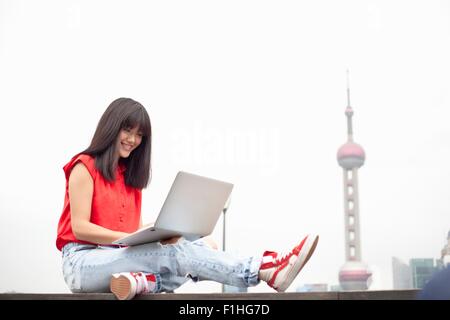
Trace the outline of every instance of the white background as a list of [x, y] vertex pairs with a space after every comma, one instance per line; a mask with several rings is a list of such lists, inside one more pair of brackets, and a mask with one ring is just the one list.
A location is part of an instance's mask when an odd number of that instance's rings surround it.
[[[60, 253], [55, 246], [57, 224], [62, 209], [65, 183], [62, 167], [73, 155], [87, 147], [102, 113], [116, 97], [131, 97], [145, 105], [150, 115], [153, 128], [153, 181], [144, 192], [143, 213], [145, 221], [154, 220], [178, 169], [233, 182], [235, 186], [227, 219], [227, 250], [237, 254], [260, 254], [267, 249], [288, 249], [310, 231], [321, 234], [317, 252], [288, 291], [306, 283], [338, 284], [338, 272], [344, 261], [344, 228], [342, 172], [336, 161], [336, 151], [346, 140], [346, 68], [350, 69], [351, 93], [355, 141], [364, 147], [368, 159], [359, 172], [362, 255], [374, 272], [372, 289], [392, 289], [391, 259], [394, 255], [406, 262], [411, 258], [439, 258], [450, 227], [450, 40], [450, 1], [121, 1], [4, 1], [0, 2], [0, 292], [69, 292], [62, 278]], [[221, 290], [219, 284], [206, 282], [182, 286], [178, 292], [213, 292]], [[221, 221], [213, 234], [221, 245]], [[249, 291], [272, 291], [264, 283]]]

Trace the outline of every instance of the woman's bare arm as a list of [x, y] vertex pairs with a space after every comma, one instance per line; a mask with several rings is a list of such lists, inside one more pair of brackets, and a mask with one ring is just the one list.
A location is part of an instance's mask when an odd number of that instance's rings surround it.
[[114, 231], [97, 225], [90, 222], [93, 191], [93, 180], [84, 164], [78, 163], [73, 168], [69, 178], [69, 195], [71, 210], [71, 217], [72, 231], [77, 239], [94, 243], [103, 244], [110, 244], [114, 241], [127, 235], [127, 233]]

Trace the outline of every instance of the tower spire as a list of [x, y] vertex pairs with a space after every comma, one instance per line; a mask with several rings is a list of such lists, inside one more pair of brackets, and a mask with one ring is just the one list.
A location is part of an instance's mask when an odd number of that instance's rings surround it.
[[347, 69], [347, 107], [345, 113], [347, 117], [347, 127], [348, 141], [353, 141], [352, 118], [353, 114], [353, 110], [350, 103], [350, 92], [349, 73], [349, 69]]
[[349, 69], [346, 70], [347, 76], [347, 107], [350, 108], [351, 108], [350, 99], [350, 91], [349, 74]]

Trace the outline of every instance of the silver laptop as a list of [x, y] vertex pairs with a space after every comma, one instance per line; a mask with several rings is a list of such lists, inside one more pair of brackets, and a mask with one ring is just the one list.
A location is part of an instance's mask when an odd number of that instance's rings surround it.
[[139, 230], [125, 237], [113, 242], [113, 244], [130, 246], [153, 242], [169, 238], [175, 236], [182, 236], [187, 239], [192, 241], [208, 235], [212, 233], [220, 215], [232, 191], [233, 184], [185, 172], [180, 171], [176, 176], [174, 181], [154, 225]]

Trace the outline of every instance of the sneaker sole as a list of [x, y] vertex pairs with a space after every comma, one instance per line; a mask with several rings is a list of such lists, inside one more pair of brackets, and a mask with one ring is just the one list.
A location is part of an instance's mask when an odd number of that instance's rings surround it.
[[117, 276], [119, 277], [112, 276], [110, 283], [110, 288], [111, 292], [115, 295], [117, 299], [122, 300], [130, 300], [129, 296], [131, 291], [131, 285], [130, 280], [126, 277], [122, 275]]
[[302, 248], [302, 251], [299, 256], [294, 265], [290, 271], [286, 276], [285, 280], [278, 288], [274, 288], [279, 292], [283, 292], [287, 289], [298, 274], [306, 264], [312, 255], [318, 243], [319, 237], [318, 235], [309, 235]]

